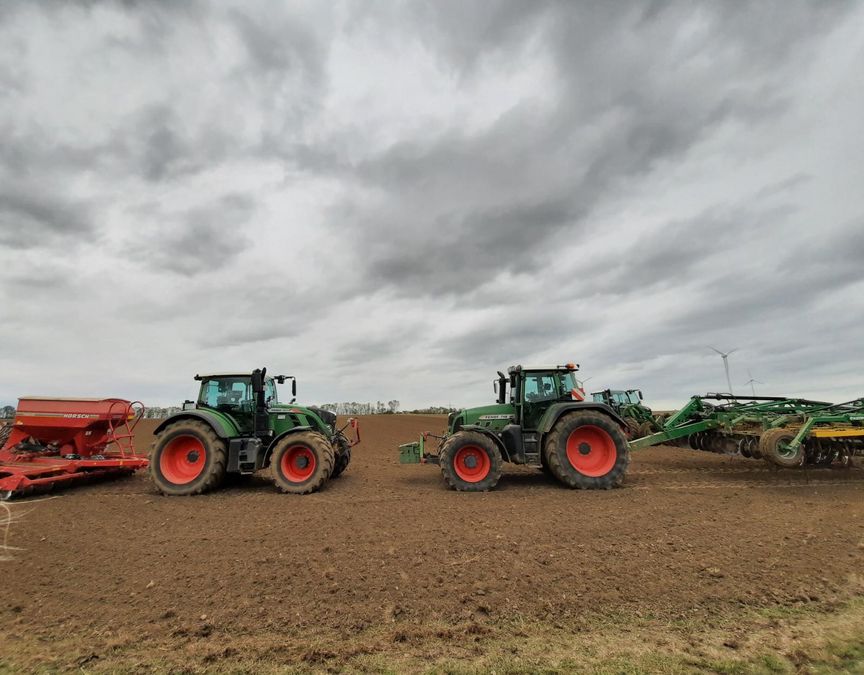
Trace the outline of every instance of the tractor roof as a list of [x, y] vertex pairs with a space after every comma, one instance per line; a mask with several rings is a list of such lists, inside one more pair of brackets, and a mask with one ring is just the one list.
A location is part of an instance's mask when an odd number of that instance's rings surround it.
[[219, 373], [196, 374], [194, 378], [196, 380], [210, 379], [223, 378], [227, 378], [231, 377], [236, 378], [251, 378], [251, 370], [250, 372], [240, 373], [229, 372]]
[[[224, 372], [221, 373], [196, 374], [194, 380], [199, 381], [208, 379], [231, 378], [244, 378], [251, 379], [251, 372], [240, 373], [232, 372]], [[273, 375], [267, 374], [265, 376], [265, 380], [274, 380], [280, 383], [283, 383], [285, 379], [290, 379], [294, 376], [286, 375]]]
[[579, 364], [572, 363], [568, 363], [563, 365], [541, 365], [525, 367], [520, 365], [511, 366], [508, 370], [508, 372], [521, 372], [544, 371], [552, 371], [573, 372], [579, 370]]

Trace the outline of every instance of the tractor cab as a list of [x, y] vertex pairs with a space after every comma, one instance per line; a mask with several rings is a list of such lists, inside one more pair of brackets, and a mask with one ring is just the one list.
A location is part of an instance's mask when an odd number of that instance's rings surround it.
[[640, 405], [643, 399], [642, 391], [637, 389], [625, 390], [615, 390], [607, 389], [602, 391], [592, 393], [592, 399], [596, 402], [604, 403], [615, 408], [628, 405]]
[[275, 377], [268, 377], [265, 369], [243, 374], [231, 373], [196, 375], [194, 379], [201, 382], [197, 401], [194, 407], [218, 411], [231, 417], [244, 432], [252, 432], [257, 426], [262, 431], [268, 428], [266, 420], [269, 408], [279, 404], [277, 383], [284, 383], [286, 379], [292, 379], [292, 396], [296, 394], [296, 380], [291, 376], [280, 375]]
[[570, 363], [562, 366], [553, 366], [524, 368], [519, 365], [510, 367], [506, 379], [501, 372], [497, 383], [498, 403], [503, 404], [508, 400], [506, 390], [509, 385], [509, 404], [513, 410], [514, 422], [521, 425], [526, 430], [536, 429], [541, 419], [550, 405], [555, 402], [584, 401], [584, 391], [576, 378], [577, 364]]

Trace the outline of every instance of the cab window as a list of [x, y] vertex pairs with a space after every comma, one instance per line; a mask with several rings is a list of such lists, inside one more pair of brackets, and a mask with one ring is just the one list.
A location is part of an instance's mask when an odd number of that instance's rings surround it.
[[203, 383], [200, 402], [210, 407], [218, 409], [230, 409], [247, 407], [252, 403], [251, 384], [247, 379], [231, 378], [207, 380]]
[[530, 374], [525, 377], [524, 386], [524, 401], [531, 402], [554, 400], [559, 397], [557, 386], [557, 378], [552, 374], [544, 373], [538, 374]]
[[274, 404], [278, 402], [277, 393], [277, 389], [274, 380], [267, 380], [265, 383], [265, 399], [268, 404]]

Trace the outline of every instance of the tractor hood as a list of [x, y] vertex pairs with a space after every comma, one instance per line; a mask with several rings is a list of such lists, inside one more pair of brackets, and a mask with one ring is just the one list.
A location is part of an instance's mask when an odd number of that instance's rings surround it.
[[292, 413], [296, 415], [315, 415], [325, 424], [335, 428], [337, 416], [332, 412], [313, 406], [305, 406], [293, 404], [278, 403], [270, 405], [268, 409], [270, 413]]
[[451, 433], [458, 427], [469, 425], [479, 425], [499, 429], [512, 421], [515, 413], [512, 405], [506, 404], [494, 404], [490, 405], [464, 409], [452, 414], [448, 421]]

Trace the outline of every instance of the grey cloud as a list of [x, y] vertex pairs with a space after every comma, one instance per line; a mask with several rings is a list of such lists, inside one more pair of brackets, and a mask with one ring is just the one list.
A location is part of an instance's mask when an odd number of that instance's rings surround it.
[[[86, 353], [68, 383], [76, 391], [95, 349], [108, 370], [125, 371], [129, 355], [113, 345], [133, 342], [153, 365], [131, 381], [169, 380], [159, 363], [283, 354], [349, 390], [331, 392], [332, 400], [361, 396], [373, 380], [399, 399], [446, 396], [499, 366], [560, 354], [629, 381], [590, 384], [637, 387], [678, 400], [687, 393], [724, 388], [722, 369], [705, 345], [741, 346], [735, 368], [746, 364], [765, 382], [790, 382], [805, 367], [835, 383], [860, 370], [862, 222], [859, 154], [837, 149], [845, 138], [852, 149], [862, 100], [840, 60], [856, 46], [828, 36], [862, 17], [860, 6], [844, 2], [689, 3], [457, 2], [390, 5], [142, 3], [6, 3], [0, 10], [0, 250], [7, 350], [3, 396], [10, 397], [39, 369], [58, 365], [41, 341], [47, 320], [63, 315], [61, 344]], [[135, 299], [111, 310], [112, 340], [99, 341], [75, 311], [85, 305], [98, 311], [105, 287]], [[62, 115], [44, 109], [61, 74], [75, 91]], [[400, 363], [416, 352], [416, 378], [405, 378]], [[92, 101], [110, 100], [124, 86], [122, 105], [94, 107]], [[360, 70], [363, 77], [345, 92], [334, 88]], [[468, 124], [454, 115], [466, 104], [476, 106]], [[409, 309], [411, 317], [398, 317], [386, 304]], [[333, 104], [345, 99], [362, 102], [351, 110]], [[401, 92], [399, 78], [415, 76], [412, 86]], [[518, 90], [534, 71], [543, 79]], [[169, 350], [157, 336], [173, 335]], [[741, 170], [749, 187], [730, 175]]]
[[244, 229], [255, 208], [255, 204], [250, 198], [240, 195], [229, 195], [206, 207], [192, 209], [178, 217], [168, 217], [168, 223], [156, 225], [138, 246], [135, 242], [130, 242], [126, 255], [157, 269], [172, 272], [182, 276], [192, 277], [205, 272], [217, 272], [230, 261], [241, 255], [250, 243]]
[[[585, 235], [592, 212], [610, 198], [619, 198], [631, 180], [683, 156], [710, 131], [727, 122], [755, 123], [779, 116], [788, 105], [784, 91], [791, 72], [783, 66], [790, 34], [801, 38], [800, 49], [805, 52], [814, 27], [825, 28], [838, 12], [798, 8], [783, 18], [787, 41], [774, 39], [774, 26], [766, 20], [741, 28], [741, 12], [698, 8], [714, 29], [708, 44], [692, 44], [680, 34], [678, 16], [669, 11], [644, 12], [638, 4], [627, 11], [571, 5], [544, 5], [530, 21], [555, 55], [562, 87], [557, 105], [547, 113], [539, 113], [529, 106], [518, 106], [489, 128], [473, 136], [447, 129], [421, 141], [404, 141], [351, 165], [351, 175], [359, 184], [393, 197], [389, 203], [366, 204], [361, 197], [348, 196], [333, 210], [334, 227], [363, 233], [356, 243], [366, 254], [367, 288], [389, 287], [398, 293], [429, 295], [467, 294], [500, 271], [518, 272], [548, 258], [548, 240], [562, 231], [577, 239]], [[470, 22], [441, 10], [437, 20], [458, 32], [470, 31], [477, 47], [470, 56], [444, 48], [449, 59], [472, 58], [498, 45], [527, 40], [532, 32], [514, 29], [483, 31], [497, 20]], [[504, 4], [496, 9], [503, 13], [502, 26], [522, 26], [521, 8]], [[609, 51], [613, 41], [631, 45], [619, 53]], [[693, 65], [681, 75], [680, 51]], [[594, 138], [586, 129], [608, 129]]]
[[98, 235], [98, 230], [90, 215], [90, 208], [87, 203], [52, 193], [52, 187], [48, 185], [41, 186], [26, 184], [19, 181], [8, 181], [0, 189], [0, 244], [15, 249], [31, 249], [62, 244], [71, 246], [95, 243], [93, 239]]

